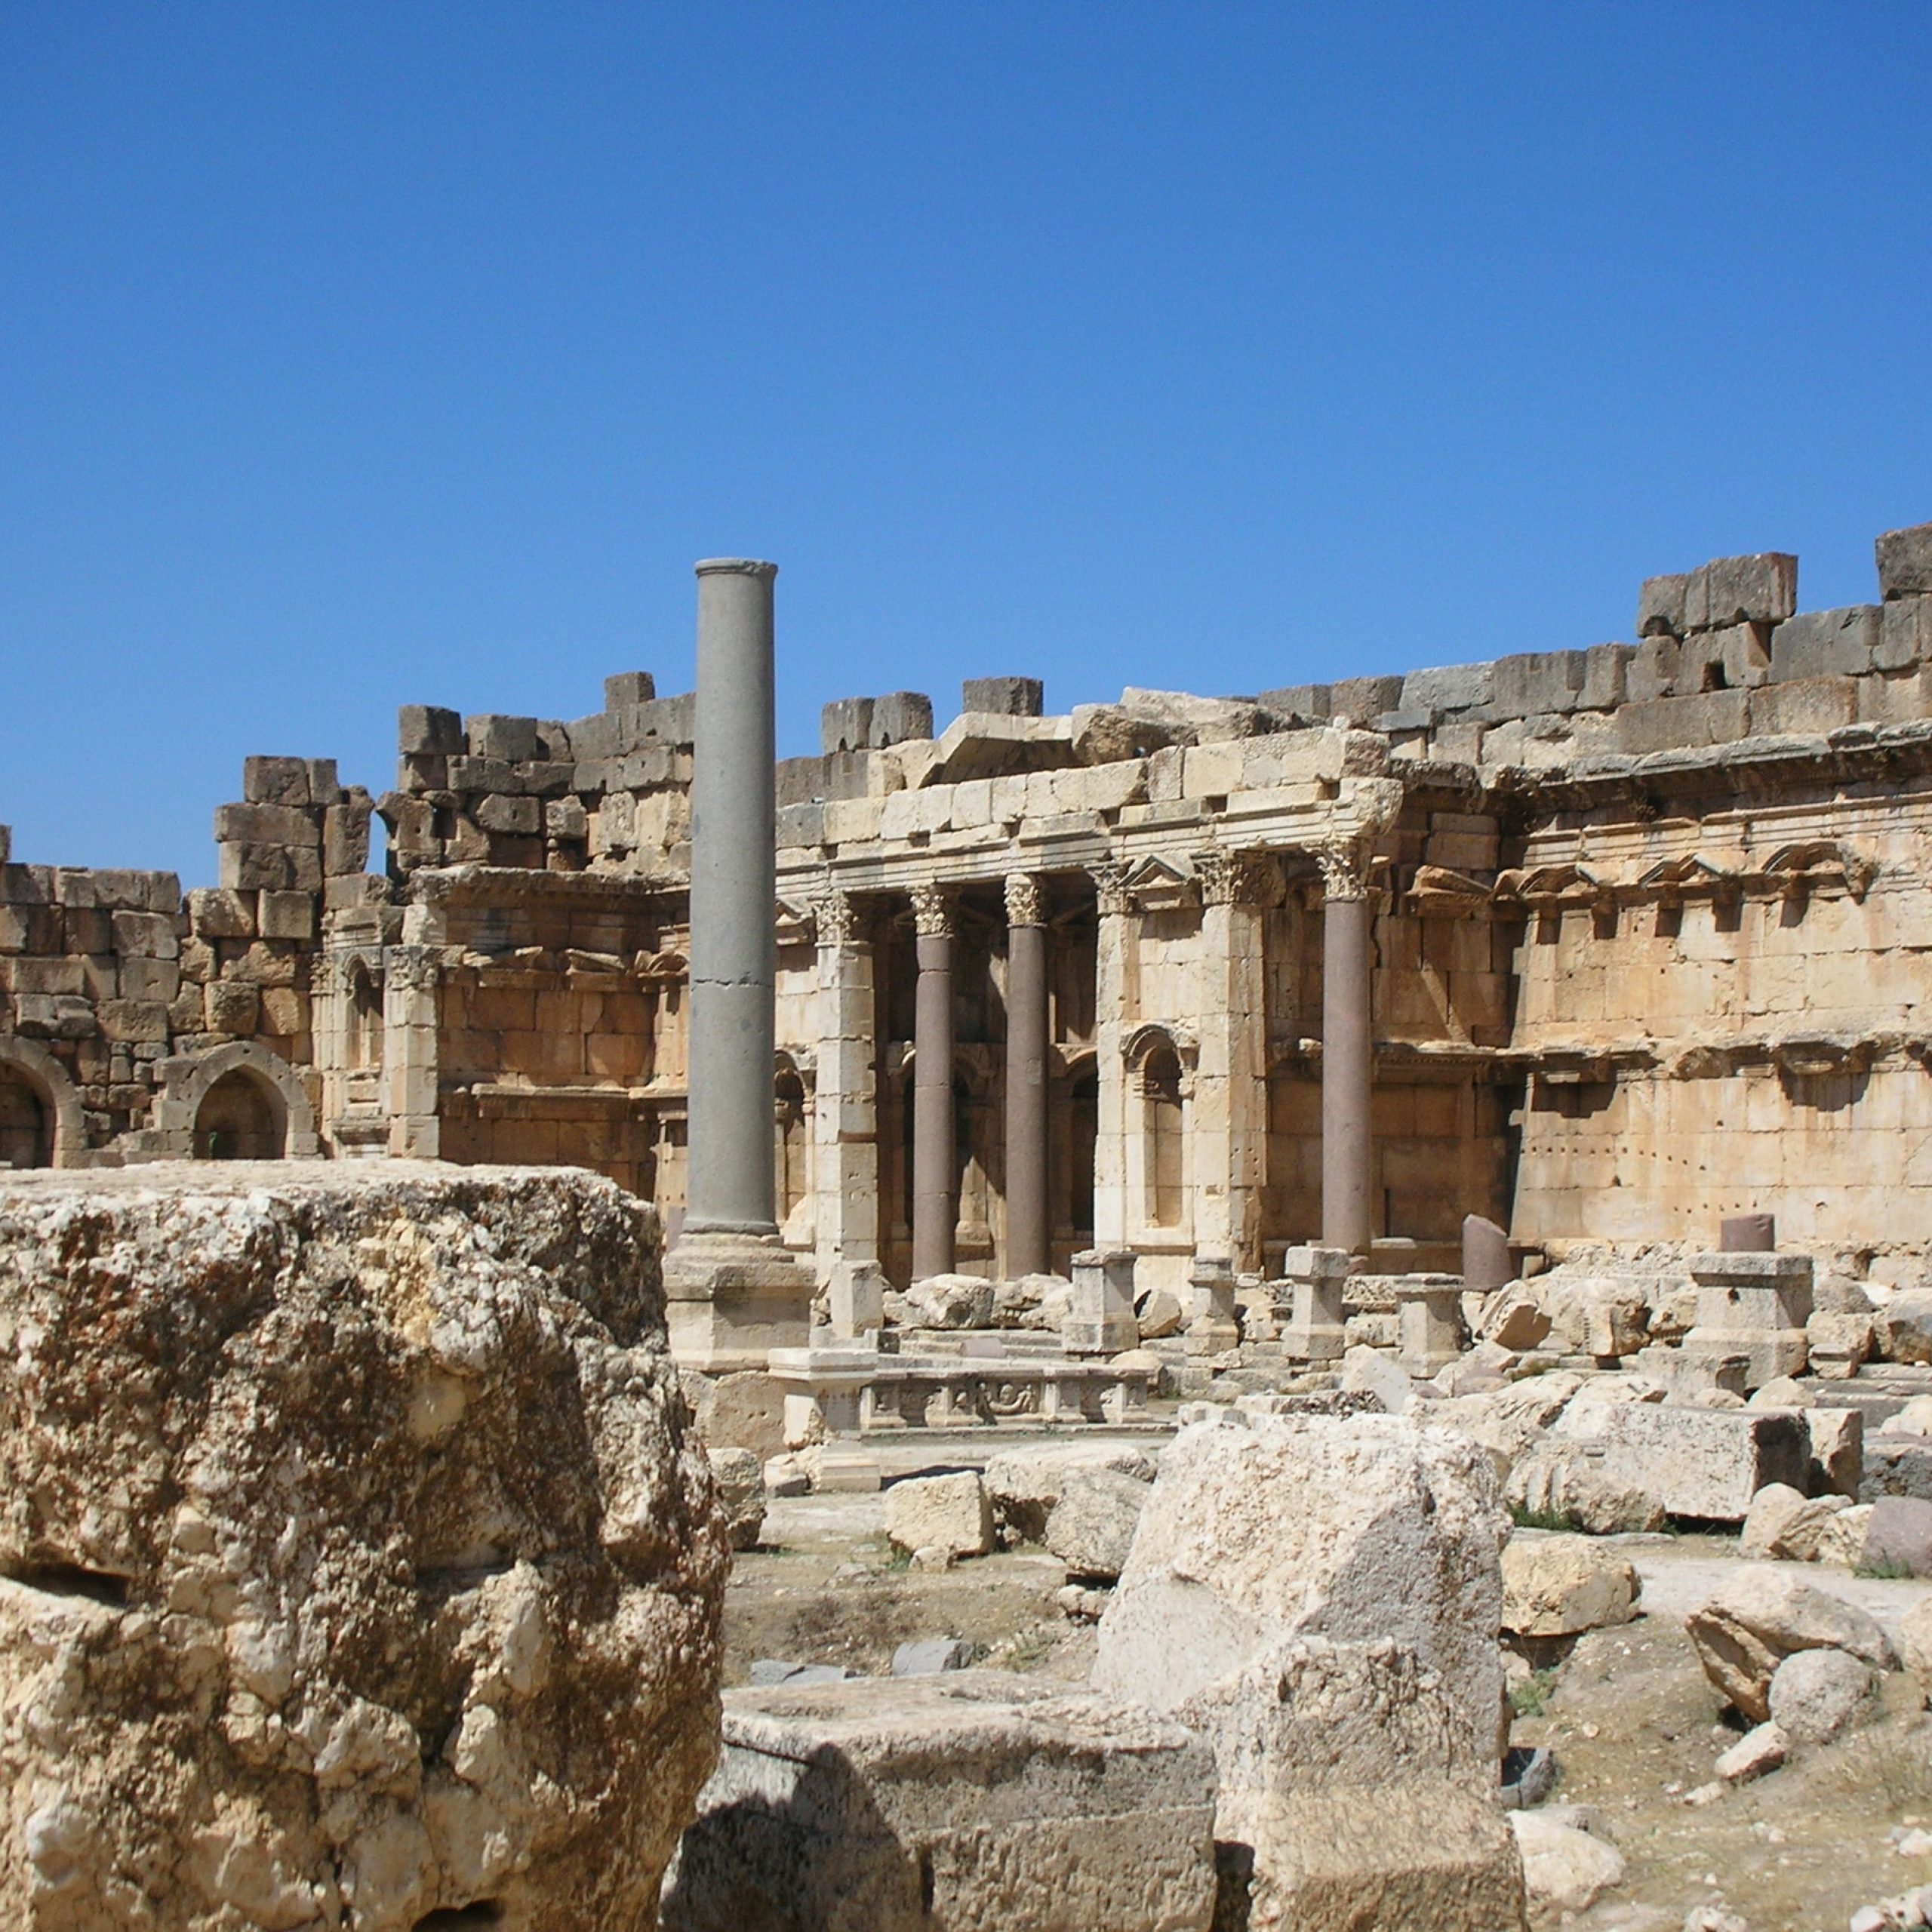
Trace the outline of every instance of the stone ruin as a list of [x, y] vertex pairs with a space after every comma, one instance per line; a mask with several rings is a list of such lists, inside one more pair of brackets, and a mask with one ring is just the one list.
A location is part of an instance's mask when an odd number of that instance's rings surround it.
[[624, 1932], [650, 1924], [660, 1874], [715, 1755], [724, 1531], [666, 1349], [654, 1210], [597, 1177], [395, 1164], [171, 1167], [14, 1178], [0, 1197], [0, 1921], [23, 1932], [501, 1927], [506, 1932]]

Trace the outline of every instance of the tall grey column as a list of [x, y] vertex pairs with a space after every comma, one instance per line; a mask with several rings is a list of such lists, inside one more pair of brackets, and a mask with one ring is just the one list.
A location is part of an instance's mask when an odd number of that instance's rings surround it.
[[1005, 1089], [1005, 1275], [1011, 1280], [1048, 1269], [1047, 1058], [1048, 1046], [1048, 934], [1038, 881], [1029, 875], [1017, 873], [1007, 878], [1004, 890], [1008, 921]]
[[772, 1116], [774, 1048], [775, 866], [773, 563], [721, 558], [700, 562], [691, 860], [691, 1029], [688, 1203], [685, 1232], [776, 1235]]
[[1331, 851], [1318, 854], [1324, 878], [1321, 1218], [1323, 1246], [1358, 1254], [1367, 1252], [1372, 1239], [1372, 1143], [1371, 906], [1361, 866], [1352, 852]]
[[953, 1092], [952, 934], [951, 906], [940, 887], [923, 884], [912, 891], [918, 971], [915, 999], [912, 1198], [912, 1276], [915, 1281], [954, 1271], [956, 1227], [955, 1118]]

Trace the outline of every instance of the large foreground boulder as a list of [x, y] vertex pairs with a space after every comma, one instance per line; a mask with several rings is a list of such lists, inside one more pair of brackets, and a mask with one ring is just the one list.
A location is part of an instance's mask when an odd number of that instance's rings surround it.
[[0, 1924], [25, 1928], [411, 1928], [457, 1916], [538, 1932], [618, 1932], [649, 1921], [658, 1879], [715, 1755], [725, 1540], [712, 1481], [666, 1352], [654, 1211], [611, 1183], [581, 1173], [373, 1164], [142, 1168], [0, 1180]]
[[1097, 1688], [1179, 1717], [1213, 1743], [1219, 1779], [1215, 1821], [1225, 1926], [1494, 1932], [1521, 1924], [1521, 1860], [1494, 1801], [1503, 1694], [1499, 1553], [1509, 1530], [1489, 1454], [1469, 1439], [1387, 1414], [1341, 1418], [1256, 1416], [1248, 1425], [1207, 1422], [1183, 1429], [1165, 1454], [1114, 1597], [1101, 1620], [1094, 1678]]

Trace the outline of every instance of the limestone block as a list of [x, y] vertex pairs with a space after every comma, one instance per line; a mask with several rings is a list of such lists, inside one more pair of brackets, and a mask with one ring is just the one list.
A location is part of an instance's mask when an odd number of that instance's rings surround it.
[[1734, 743], [1749, 734], [1748, 694], [1735, 688], [1688, 696], [1671, 696], [1629, 704], [1616, 714], [1621, 750], [1637, 757], [1665, 749]]
[[1503, 1683], [1497, 1641], [1502, 1593], [1499, 1555], [1509, 1527], [1491, 1464], [1475, 1443], [1398, 1417], [1255, 1417], [1248, 1426], [1184, 1428], [1164, 1454], [1126, 1567], [1101, 1626], [1093, 1681], [1102, 1690], [1174, 1712], [1217, 1680], [1248, 1667], [1269, 1647], [1317, 1631], [1338, 1641], [1392, 1642], [1438, 1673], [1476, 1749], [1493, 1750]]
[[248, 1038], [257, 1031], [260, 1011], [260, 991], [254, 984], [232, 981], [211, 981], [202, 989], [206, 1027], [211, 1032]]
[[1751, 693], [1750, 722], [1752, 732], [1761, 736], [1820, 736], [1855, 722], [1860, 712], [1858, 685], [1849, 676], [1830, 676], [1765, 686]]
[[1877, 1325], [1871, 1313], [1814, 1312], [1805, 1325], [1808, 1363], [1812, 1374], [1828, 1380], [1847, 1380], [1855, 1374], [1859, 1367], [1871, 1358], [1877, 1342]]
[[192, 932], [198, 937], [206, 939], [251, 938], [255, 937], [255, 907], [250, 896], [217, 888], [195, 888], [187, 894], [187, 905]]
[[725, 1546], [709, 1474], [690, 1442], [664, 1343], [653, 1210], [611, 1183], [584, 1174], [355, 1162], [309, 1171], [276, 1164], [20, 1177], [0, 1186], [0, 1319], [14, 1340], [0, 1399], [0, 1779], [11, 1795], [0, 1919], [21, 1927], [120, 1923], [131, 1907], [155, 1928], [347, 1924], [389, 1932], [472, 1914], [538, 1930], [648, 1921], [660, 1872], [714, 1756]]
[[1563, 1819], [1564, 1807], [1550, 1807], [1533, 1810], [1512, 1809], [1507, 1818], [1523, 1860], [1524, 1887], [1530, 1897], [1567, 1915], [1586, 1909], [1604, 1891], [1622, 1882], [1626, 1867], [1622, 1854], [1608, 1841]]
[[1798, 614], [1777, 626], [1772, 634], [1770, 673], [1772, 682], [1862, 675], [1872, 670], [1880, 637], [1881, 607], [1868, 605]]
[[1511, 1537], [1501, 1554], [1503, 1594], [1502, 1628], [1521, 1637], [1573, 1636], [1589, 1629], [1629, 1622], [1634, 1615], [1640, 1586], [1636, 1572], [1628, 1560], [1581, 1535], [1518, 1533]]
[[1932, 1291], [1912, 1290], [1894, 1296], [1880, 1312], [1878, 1318], [1881, 1350], [1886, 1359], [1901, 1364], [1932, 1365]]
[[1661, 1500], [1641, 1485], [1606, 1472], [1601, 1459], [1584, 1449], [1558, 1443], [1532, 1447], [1516, 1461], [1507, 1478], [1506, 1495], [1512, 1507], [1546, 1520], [1565, 1521], [1594, 1535], [1658, 1530], [1664, 1525], [1668, 1513]]
[[657, 695], [654, 675], [648, 671], [634, 671], [608, 675], [603, 681], [604, 703], [607, 711], [654, 701]]
[[1336, 718], [1347, 718], [1358, 726], [1383, 712], [1398, 707], [1402, 703], [1404, 680], [1401, 675], [1358, 676], [1339, 681], [1331, 685], [1331, 715]]
[[318, 815], [302, 807], [263, 803], [242, 803], [220, 805], [214, 814], [214, 836], [217, 841], [306, 846], [317, 844], [321, 835]]
[[901, 691], [878, 696], [873, 700], [866, 743], [871, 748], [883, 748], [905, 742], [931, 740], [934, 734], [931, 697], [921, 693]]
[[1903, 1668], [1912, 1674], [1924, 1696], [1932, 1700], [1932, 1593], [1924, 1596], [1902, 1616], [1898, 1627], [1898, 1651]]
[[260, 895], [258, 917], [260, 934], [263, 938], [287, 940], [306, 940], [314, 937], [316, 928], [316, 910], [315, 897], [306, 893], [264, 891]]
[[1860, 1558], [1865, 1567], [1884, 1569], [1918, 1577], [1932, 1577], [1932, 1500], [1890, 1495], [1879, 1499], [1871, 1508]]
[[1796, 609], [1797, 558], [1785, 552], [1763, 554], [1714, 560], [1690, 574], [1685, 592], [1685, 622], [1688, 631], [1702, 631], [1748, 622], [1776, 624], [1792, 617]]
[[1875, 542], [1877, 568], [1881, 596], [1887, 600], [1932, 592], [1932, 525], [1921, 525], [1881, 534]]
[[1581, 649], [1508, 655], [1497, 660], [1493, 666], [1493, 703], [1502, 716], [1520, 718], [1543, 713], [1562, 713], [1576, 709], [1583, 699], [1587, 669], [1586, 654]]
[[962, 681], [961, 711], [1037, 718], [1043, 714], [1044, 685], [1040, 679], [1026, 677], [995, 677], [968, 679]]
[[1403, 677], [1399, 708], [1439, 713], [1471, 709], [1491, 703], [1494, 694], [1494, 664], [1482, 663], [1420, 669], [1408, 672]]
[[1811, 1312], [1812, 1263], [1807, 1255], [1727, 1251], [1694, 1256], [1690, 1271], [1697, 1287], [1697, 1322], [1682, 1346], [1689, 1363], [1742, 1357], [1746, 1363], [1745, 1386], [1752, 1390], [1780, 1377], [1801, 1373], [1807, 1361], [1804, 1327]]
[[1788, 1411], [1724, 1411], [1670, 1405], [1572, 1402], [1552, 1431], [1552, 1442], [1585, 1450], [1610, 1482], [1653, 1496], [1671, 1515], [1741, 1522], [1758, 1491], [1774, 1481], [1802, 1489], [1809, 1462], [1809, 1439], [1802, 1416]]
[[1212, 1759], [1181, 1725], [1040, 1679], [979, 1670], [726, 1694], [722, 1756], [664, 1891], [666, 1932], [740, 1932], [748, 1924], [815, 1926], [829, 1932], [924, 1932], [929, 1927], [1039, 1927], [1042, 1932], [1205, 1932], [1215, 1912]]
[[890, 1541], [908, 1552], [935, 1547], [960, 1556], [985, 1555], [992, 1549], [992, 1507], [980, 1473], [969, 1471], [949, 1475], [903, 1479], [884, 1491], [884, 1527]]
[[1203, 745], [1257, 736], [1265, 731], [1268, 721], [1259, 706], [1249, 700], [1203, 697], [1185, 692], [1129, 688], [1122, 691], [1121, 707], [1134, 723], [1156, 727], [1168, 743], [1177, 745]]
[[1118, 1473], [1145, 1485], [1153, 1480], [1155, 1466], [1144, 1453], [1129, 1442], [1031, 1447], [1004, 1451], [990, 1458], [985, 1469], [984, 1481], [1002, 1540], [1008, 1543], [1042, 1543], [1045, 1539], [1047, 1523], [1066, 1484], [1078, 1475], [1094, 1471]]
[[1686, 629], [1686, 604], [1690, 579], [1688, 573], [1657, 576], [1642, 581], [1635, 627], [1640, 639], [1657, 636], [1681, 637]]
[[1521, 1282], [1510, 1284], [1497, 1294], [1483, 1314], [1478, 1331], [1481, 1339], [1515, 1351], [1527, 1351], [1537, 1348], [1552, 1331], [1552, 1321], [1533, 1291]]
[[1806, 1487], [1814, 1495], [1834, 1494], [1850, 1499], [1860, 1494], [1863, 1472], [1864, 1417], [1861, 1411], [1823, 1407], [1814, 1404], [1804, 1408], [1804, 1420], [1810, 1447]]
[[460, 715], [454, 710], [437, 706], [408, 705], [399, 707], [398, 749], [403, 755], [445, 755], [463, 754], [468, 748], [463, 735]]
[[982, 1329], [993, 1325], [995, 1296], [994, 1284], [981, 1278], [958, 1274], [933, 1275], [913, 1286], [906, 1296], [909, 1318], [914, 1325], [943, 1330]]
[[[310, 788], [310, 761], [298, 758], [252, 756], [244, 758], [244, 799], [248, 804], [305, 807], [315, 801]], [[332, 766], [329, 781], [333, 784]]]
[[1770, 1717], [1769, 1694], [1773, 1675], [1784, 1658], [1801, 1651], [1832, 1647], [1882, 1669], [1894, 1667], [1897, 1661], [1889, 1641], [1876, 1622], [1861, 1610], [1782, 1570], [1753, 1564], [1740, 1567], [1686, 1620], [1686, 1629], [1707, 1675], [1725, 1698], [1755, 1724]]
[[512, 764], [530, 761], [540, 756], [538, 724], [534, 718], [484, 713], [465, 718], [465, 734], [471, 755], [478, 759], [497, 759]]
[[1135, 1475], [1109, 1469], [1075, 1468], [1067, 1470], [1060, 1480], [1060, 1493], [1046, 1520], [1044, 1540], [1047, 1548], [1066, 1564], [1070, 1578], [1081, 1581], [1109, 1581], [1118, 1577], [1126, 1562], [1141, 1512], [1150, 1492], [1149, 1484]]
[[1895, 673], [1912, 671], [1932, 655], [1932, 596], [1909, 595], [1882, 605], [1879, 641], [1875, 652], [1875, 666], [1881, 671]]
[[1500, 1389], [1457, 1397], [1430, 1406], [1426, 1419], [1432, 1426], [1451, 1428], [1481, 1444], [1506, 1469], [1539, 1443], [1579, 1389], [1582, 1378], [1564, 1371], [1528, 1377]]

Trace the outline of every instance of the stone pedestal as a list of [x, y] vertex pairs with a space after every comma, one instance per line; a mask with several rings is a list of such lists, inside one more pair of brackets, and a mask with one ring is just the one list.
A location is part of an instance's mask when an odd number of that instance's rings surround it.
[[1283, 1257], [1281, 1275], [1269, 1287], [1278, 1307], [1284, 1300], [1289, 1303], [1280, 1343], [1284, 1355], [1291, 1360], [1317, 1362], [1339, 1360], [1346, 1351], [1344, 1297], [1351, 1257], [1345, 1249], [1306, 1246], [1288, 1249]]
[[869, 1493], [881, 1487], [880, 1463], [862, 1445], [865, 1392], [879, 1373], [879, 1355], [871, 1348], [835, 1346], [817, 1349], [780, 1348], [770, 1352], [769, 1372], [786, 1392], [787, 1441], [793, 1439], [792, 1413], [795, 1404], [801, 1405], [796, 1438], [803, 1442], [822, 1427], [825, 1438], [816, 1451], [818, 1469], [814, 1486], [817, 1491]]
[[1086, 1250], [1072, 1257], [1072, 1309], [1062, 1330], [1066, 1353], [1077, 1355], [1111, 1355], [1136, 1347], [1140, 1337], [1134, 1309], [1134, 1254], [1129, 1249]]
[[1412, 1377], [1431, 1377], [1460, 1357], [1464, 1333], [1460, 1303], [1464, 1287], [1460, 1276], [1426, 1275], [1406, 1278], [1398, 1281], [1395, 1291], [1398, 1318], [1398, 1361]]
[[687, 1232], [663, 1261], [668, 1329], [672, 1349], [681, 1366], [714, 1375], [764, 1368], [770, 1349], [802, 1346], [808, 1334], [813, 1279], [776, 1236]]
[[1808, 1256], [1741, 1251], [1700, 1254], [1692, 1258], [1691, 1272], [1697, 1287], [1697, 1321], [1681, 1346], [1688, 1367], [1740, 1356], [1746, 1361], [1746, 1387], [1752, 1390], [1778, 1377], [1802, 1374], [1808, 1358], [1805, 1326], [1812, 1311], [1813, 1266]]
[[1198, 1258], [1189, 1276], [1192, 1295], [1192, 1319], [1185, 1333], [1185, 1346], [1189, 1355], [1205, 1356], [1222, 1354], [1239, 1346], [1241, 1331], [1236, 1312], [1236, 1278], [1226, 1257], [1204, 1255]]

